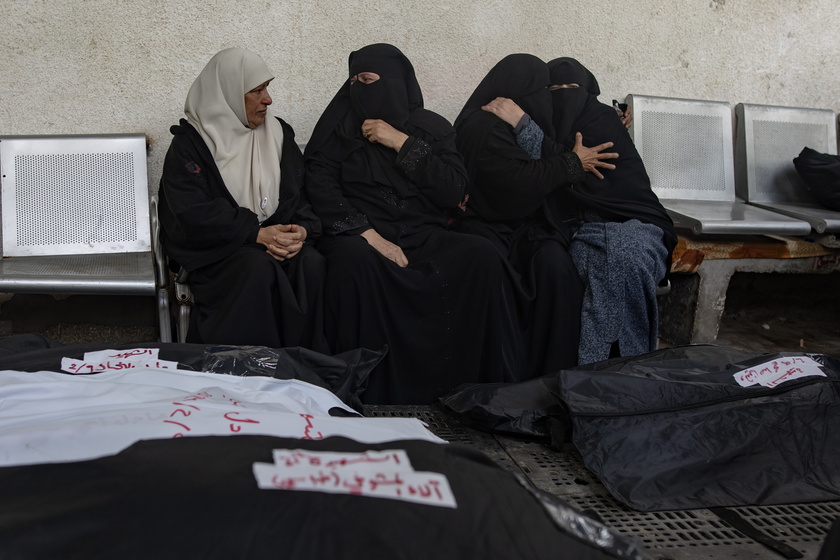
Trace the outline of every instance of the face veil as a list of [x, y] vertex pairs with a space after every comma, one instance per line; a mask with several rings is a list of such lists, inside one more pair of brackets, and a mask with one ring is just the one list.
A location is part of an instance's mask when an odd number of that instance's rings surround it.
[[306, 147], [305, 157], [319, 161], [333, 167], [340, 167], [343, 181], [383, 185], [405, 197], [414, 195], [415, 191], [407, 178], [394, 168], [394, 150], [377, 143], [372, 143], [363, 137], [360, 126], [367, 119], [380, 119], [410, 136], [416, 129], [422, 129], [434, 135], [441, 131], [440, 118], [423, 108], [423, 98], [412, 64], [398, 48], [387, 44], [373, 44], [352, 52], [348, 60], [348, 79], [366, 71], [378, 74], [380, 79], [367, 85], [358, 80], [351, 84], [350, 79], [344, 80], [343, 84], [320, 118]]
[[571, 145], [574, 139], [573, 134], [578, 131], [580, 121], [586, 112], [596, 110], [596, 106], [601, 104], [596, 100], [601, 91], [594, 75], [578, 61], [567, 57], [551, 60], [548, 65], [552, 85], [579, 84], [577, 88], [562, 88], [551, 91], [553, 110], [553, 127], [558, 141]]
[[[379, 80], [366, 85], [362, 80], [357, 80], [349, 86], [351, 105], [356, 116], [360, 123], [367, 119], [381, 119], [398, 129], [405, 129], [412, 107], [409, 98], [408, 89], [417, 83], [413, 70], [405, 57], [384, 45], [371, 45], [351, 54], [349, 65], [349, 73], [351, 78], [363, 72], [373, 72], [380, 76]], [[420, 97], [420, 106], [422, 106], [422, 97]], [[419, 86], [415, 89], [419, 94]]]

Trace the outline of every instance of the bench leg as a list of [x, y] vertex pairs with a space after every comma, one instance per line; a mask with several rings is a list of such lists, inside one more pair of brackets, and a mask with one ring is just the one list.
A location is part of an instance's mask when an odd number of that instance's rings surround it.
[[694, 319], [691, 334], [691, 343], [712, 343], [716, 341], [722, 316], [724, 311], [728, 286], [735, 269], [732, 263], [725, 259], [705, 261], [698, 271], [699, 281]]
[[709, 261], [704, 262], [698, 271], [692, 274], [675, 274], [671, 279], [671, 289], [669, 293], [658, 298], [659, 308], [659, 337], [671, 345], [682, 345], [715, 342], [719, 329], [719, 324], [724, 311], [728, 286], [735, 269], [734, 263], [727, 261]]
[[165, 343], [168, 342], [172, 342], [172, 338], [171, 321], [169, 305], [169, 296], [168, 291], [164, 288], [158, 289], [157, 299], [157, 303], [159, 319], [159, 327], [160, 341]]

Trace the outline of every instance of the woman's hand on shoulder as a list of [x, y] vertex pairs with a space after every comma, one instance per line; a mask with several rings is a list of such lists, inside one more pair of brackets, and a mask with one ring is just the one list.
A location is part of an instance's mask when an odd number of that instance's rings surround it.
[[487, 104], [481, 107], [482, 110], [493, 114], [511, 126], [515, 128], [526, 112], [511, 99], [503, 97], [498, 97]]
[[575, 138], [575, 144], [572, 151], [578, 156], [585, 171], [593, 174], [600, 179], [604, 179], [598, 168], [613, 170], [615, 165], [602, 161], [619, 157], [619, 154], [612, 152], [604, 152], [604, 150], [611, 148], [614, 143], [608, 142], [590, 148], [583, 146], [583, 139], [581, 132], [577, 132]]
[[380, 119], [367, 119], [362, 123], [361, 130], [364, 137], [372, 143], [379, 143], [398, 152], [400, 151], [403, 145], [408, 138], [408, 135], [396, 129], [386, 122]]
[[360, 234], [371, 246], [386, 258], [392, 261], [402, 268], [406, 267], [409, 263], [401, 248], [397, 245], [383, 238], [373, 229], [369, 229]]
[[277, 260], [282, 261], [293, 258], [299, 253], [307, 236], [307, 230], [303, 227], [297, 224], [282, 224], [280, 225], [274, 225], [261, 228], [257, 237], [257, 242], [265, 245], [269, 254]]

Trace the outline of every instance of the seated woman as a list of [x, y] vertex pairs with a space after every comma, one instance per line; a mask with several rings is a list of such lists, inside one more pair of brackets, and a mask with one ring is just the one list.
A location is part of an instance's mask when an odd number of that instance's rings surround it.
[[325, 225], [325, 235], [318, 247], [327, 258], [326, 321], [328, 340], [336, 352], [361, 347], [377, 349], [387, 345], [389, 349], [383, 361], [373, 370], [363, 401], [370, 403], [413, 404], [428, 403], [463, 382], [518, 381], [522, 348], [508, 267], [487, 240], [447, 230], [450, 214], [465, 200], [466, 172], [454, 144], [454, 128], [444, 118], [423, 108], [423, 97], [411, 63], [395, 46], [375, 43], [349, 55], [349, 76], [319, 120], [306, 149], [307, 185], [313, 206]]
[[579, 363], [584, 364], [606, 359], [612, 355], [631, 356], [655, 350], [658, 340], [658, 312], [655, 289], [670, 269], [671, 254], [678, 240], [672, 221], [652, 190], [644, 165], [624, 125], [613, 108], [598, 101], [600, 90], [595, 77], [579, 62], [570, 58], [558, 58], [548, 63], [552, 86], [554, 134], [558, 141], [572, 146], [577, 132], [594, 142], [613, 142], [619, 155], [615, 169], [604, 171], [602, 179], [589, 174], [572, 189], [559, 193], [555, 201], [559, 209], [579, 223], [571, 245], [572, 258], [586, 284], [583, 306]]
[[187, 341], [208, 343], [306, 347], [328, 353], [323, 328], [324, 259], [310, 244], [320, 233], [321, 225], [303, 195], [303, 159], [289, 124], [267, 113], [272, 100], [266, 89], [274, 76], [259, 56], [244, 49], [225, 49], [214, 56], [192, 84], [185, 103], [185, 119], [171, 129], [174, 136], [164, 161], [159, 208], [163, 247], [171, 261], [189, 271], [189, 284], [196, 300]]
[[571, 152], [553, 142], [548, 68], [543, 61], [529, 54], [514, 54], [503, 59], [491, 69], [467, 102], [456, 121], [457, 144], [465, 158], [471, 182], [467, 210], [460, 224], [460, 229], [489, 238], [520, 274], [520, 292], [528, 343], [527, 377], [534, 377], [576, 365], [580, 328], [580, 313], [584, 287], [567, 250], [572, 232], [549, 201], [555, 191], [571, 189], [571, 185], [584, 181], [585, 171], [597, 173], [599, 168], [613, 168], [606, 160], [616, 155], [603, 152], [611, 143], [585, 149], [579, 139]]

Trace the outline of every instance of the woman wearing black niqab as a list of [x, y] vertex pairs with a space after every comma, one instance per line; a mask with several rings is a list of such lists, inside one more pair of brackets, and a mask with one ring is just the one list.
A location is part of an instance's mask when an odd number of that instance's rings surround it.
[[[580, 313], [584, 287], [567, 250], [571, 235], [568, 224], [564, 223], [547, 202], [553, 193], [584, 180], [585, 172], [612, 167], [602, 160], [613, 158], [612, 154], [601, 153], [609, 144], [585, 149], [579, 140], [571, 151], [553, 142], [552, 111], [548, 68], [542, 60], [529, 54], [514, 54], [506, 57], [492, 68], [469, 99], [455, 122], [458, 148], [464, 156], [470, 179], [469, 199], [465, 215], [458, 223], [461, 230], [481, 235], [492, 241], [519, 273], [520, 302], [528, 343], [528, 363], [525, 376], [537, 376], [576, 365], [580, 328]], [[501, 98], [515, 101], [516, 117], [508, 119]]]
[[465, 196], [466, 172], [454, 142], [454, 129], [444, 118], [423, 108], [423, 98], [410, 61], [392, 45], [376, 44], [354, 51], [349, 58], [349, 76], [319, 120], [306, 149], [307, 182], [313, 206], [324, 224], [325, 235], [319, 246], [327, 258], [326, 325], [328, 339], [336, 352], [362, 347], [377, 349], [388, 345], [386, 357], [371, 374], [363, 400], [368, 403], [426, 404], [462, 382], [518, 381], [522, 351], [508, 266], [486, 239], [449, 231], [447, 225]]
[[658, 340], [658, 314], [655, 289], [670, 267], [670, 257], [677, 240], [672, 221], [652, 190], [644, 165], [627, 131], [613, 108], [598, 101], [600, 90], [595, 76], [575, 59], [559, 58], [549, 62], [553, 108], [553, 129], [558, 141], [571, 147], [577, 132], [593, 142], [613, 142], [619, 156], [614, 170], [604, 170], [602, 179], [589, 174], [571, 190], [560, 193], [554, 200], [558, 213], [564, 213], [579, 222], [570, 250], [574, 261], [586, 283], [582, 315], [582, 329], [579, 359], [581, 364], [599, 361], [613, 355], [634, 355], [654, 350]]

